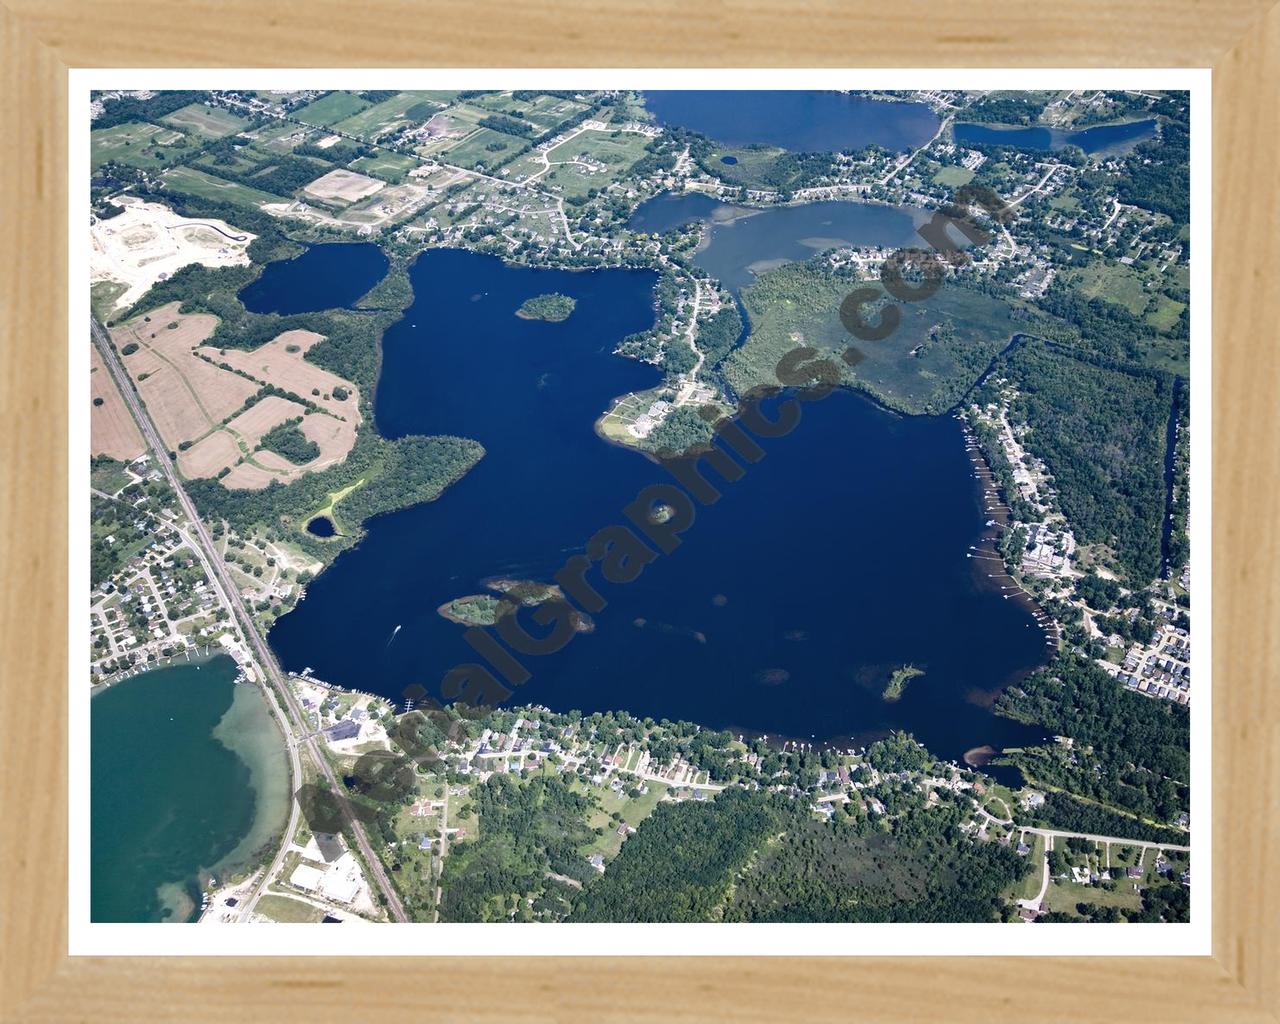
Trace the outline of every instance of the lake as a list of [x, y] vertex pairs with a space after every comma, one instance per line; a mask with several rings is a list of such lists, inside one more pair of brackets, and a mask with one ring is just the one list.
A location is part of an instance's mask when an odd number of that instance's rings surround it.
[[250, 312], [293, 314], [348, 307], [359, 299], [384, 277], [389, 267], [389, 260], [381, 248], [373, 243], [327, 243], [307, 247], [302, 254], [293, 259], [268, 263], [259, 277], [241, 290], [238, 297]]
[[739, 207], [700, 193], [663, 193], [639, 205], [628, 222], [628, 230], [658, 234], [697, 220], [706, 224], [703, 241], [693, 262], [736, 293], [751, 283], [756, 274], [783, 263], [803, 261], [822, 251], [843, 246], [864, 247], [871, 246], [906, 247], [923, 245], [916, 229], [928, 219], [923, 210], [838, 200], [761, 208]]
[[956, 143], [966, 144], [1004, 145], [1033, 150], [1055, 150], [1075, 146], [1090, 154], [1121, 149], [1149, 139], [1154, 135], [1156, 122], [1154, 118], [1118, 124], [1094, 126], [1083, 130], [1071, 131], [1041, 127], [1023, 127], [989, 124], [957, 123], [953, 129]]
[[835, 92], [778, 90], [663, 90], [644, 92], [646, 107], [664, 124], [689, 129], [731, 146], [769, 145], [795, 152], [839, 152], [860, 149], [872, 143], [894, 152], [918, 147], [933, 137], [941, 123], [927, 105], [913, 102], [872, 99]]
[[[987, 707], [997, 689], [1043, 661], [1044, 640], [1027, 609], [1001, 595], [967, 551], [984, 529], [979, 493], [956, 420], [899, 417], [845, 391], [806, 407], [803, 423], [789, 437], [764, 443], [769, 455], [699, 515], [677, 552], [658, 559], [627, 587], [597, 583], [609, 606], [593, 616], [596, 627], [553, 656], [525, 659], [533, 677], [512, 700], [566, 710], [618, 710], [779, 737], [866, 741], [892, 728], [907, 728], [939, 755], [959, 759], [969, 748], [1034, 742], [1040, 732], [992, 715]], [[546, 580], [599, 529], [622, 520], [622, 509], [645, 485], [669, 479], [665, 470], [639, 453], [603, 442], [592, 426], [614, 396], [658, 384], [658, 369], [612, 355], [618, 339], [652, 325], [653, 272], [628, 270], [577, 272], [509, 266], [495, 258], [461, 251], [430, 250], [410, 268], [415, 302], [384, 338], [384, 365], [375, 398], [376, 424], [382, 434], [453, 433], [481, 440], [488, 454], [438, 501], [376, 518], [363, 541], [314, 580], [299, 607], [276, 622], [269, 639], [286, 668], [398, 699], [411, 683], [435, 690], [445, 671], [476, 656], [436, 608], [454, 598], [483, 591], [483, 580], [496, 576]], [[524, 320], [513, 315], [525, 300], [552, 291], [576, 298], [576, 313], [561, 324]], [[881, 700], [891, 671], [908, 662], [925, 669], [897, 704]]]
[[182, 922], [198, 917], [203, 887], [211, 873], [220, 876], [250, 865], [256, 853], [277, 837], [287, 821], [289, 794], [288, 769], [280, 733], [259, 688], [235, 683], [237, 668], [232, 658], [222, 655], [200, 662], [182, 662], [137, 675], [112, 686], [91, 698], [91, 920], [98, 922]]

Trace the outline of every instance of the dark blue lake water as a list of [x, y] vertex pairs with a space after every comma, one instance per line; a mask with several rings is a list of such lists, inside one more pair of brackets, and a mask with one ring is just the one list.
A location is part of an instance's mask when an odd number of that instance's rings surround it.
[[[768, 455], [699, 516], [676, 553], [658, 559], [631, 585], [609, 585], [592, 576], [609, 605], [594, 617], [596, 627], [553, 656], [524, 659], [534, 675], [513, 700], [588, 711], [613, 709], [779, 736], [866, 739], [896, 726], [909, 729], [941, 756], [960, 758], [969, 747], [1026, 742], [1039, 734], [990, 713], [986, 705], [999, 687], [1040, 662], [1045, 644], [1029, 613], [997, 592], [965, 551], [983, 529], [977, 485], [955, 420], [898, 418], [849, 392], [807, 406], [801, 425], [788, 438], [765, 442]], [[592, 427], [614, 396], [658, 383], [658, 370], [611, 354], [618, 339], [652, 324], [652, 273], [637, 271], [573, 272], [506, 266], [494, 258], [455, 250], [424, 252], [411, 269], [415, 303], [384, 338], [384, 364], [376, 398], [376, 425], [383, 434], [452, 433], [479, 439], [487, 456], [440, 500], [372, 520], [365, 538], [310, 585], [304, 602], [276, 623], [269, 638], [286, 667], [399, 699], [410, 683], [436, 690], [445, 671], [476, 656], [436, 608], [452, 598], [483, 591], [482, 580], [497, 575], [546, 580], [600, 528], [623, 521], [622, 510], [646, 484], [669, 479], [665, 470], [636, 452], [607, 444]], [[559, 324], [519, 319], [513, 314], [527, 298], [558, 291], [578, 300], [574, 316]], [[879, 696], [893, 668], [909, 662], [926, 669], [897, 704]]]
[[778, 90], [645, 91], [645, 105], [664, 124], [686, 128], [732, 146], [769, 145], [795, 152], [836, 152], [859, 149], [873, 143], [894, 152], [916, 147], [934, 137], [940, 122], [926, 104], [870, 99], [833, 92]]
[[347, 307], [359, 299], [384, 277], [389, 267], [388, 258], [380, 247], [371, 243], [330, 243], [311, 246], [294, 259], [269, 263], [259, 278], [240, 291], [239, 298], [250, 312], [292, 314]]
[[1144, 141], [1153, 136], [1156, 123], [1154, 119], [1118, 124], [1097, 126], [1077, 131], [1068, 131], [1039, 127], [1016, 127], [986, 124], [958, 123], [953, 128], [955, 140], [960, 143], [1016, 146], [1021, 149], [1038, 150], [1053, 150], [1075, 146], [1090, 154], [1118, 149]]

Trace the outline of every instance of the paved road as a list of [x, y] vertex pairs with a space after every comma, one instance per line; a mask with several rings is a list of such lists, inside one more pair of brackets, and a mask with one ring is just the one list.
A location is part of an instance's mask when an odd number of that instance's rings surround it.
[[[344, 791], [323, 751], [318, 748], [299, 706], [276, 661], [231, 579], [196, 508], [187, 494], [149, 415], [142, 406], [102, 326], [91, 317], [91, 337], [152, 451], [156, 464], [164, 473], [192, 527], [193, 540], [212, 582], [232, 615], [239, 620], [243, 632], [255, 652], [259, 666], [283, 705], [284, 713], [281, 718], [295, 784], [301, 783], [300, 747], [304, 746], [336, 795]], [[392, 917], [402, 922], [407, 920], [402, 904], [359, 820], [352, 817], [351, 831], [366, 862], [372, 881], [382, 893]], [[278, 870], [296, 830], [299, 809], [295, 799], [281, 848], [254, 896], [246, 902], [245, 915], [256, 901], [266, 881]]]

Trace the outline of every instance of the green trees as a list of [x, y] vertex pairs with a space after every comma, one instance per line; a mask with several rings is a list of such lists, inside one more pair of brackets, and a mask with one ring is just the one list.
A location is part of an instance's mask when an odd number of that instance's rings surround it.
[[320, 455], [320, 447], [306, 436], [299, 427], [302, 421], [302, 417], [296, 417], [276, 425], [261, 438], [259, 447], [276, 453], [293, 463], [301, 465], [311, 461]]
[[[1080, 542], [1106, 546], [1114, 555], [1116, 566], [1133, 586], [1145, 586], [1161, 572], [1161, 532], [1165, 506], [1164, 463], [1166, 428], [1172, 394], [1172, 379], [1160, 373], [1102, 361], [1083, 350], [1029, 338], [999, 360], [1000, 374], [1013, 379], [1019, 394], [1010, 404], [1010, 419], [1030, 426], [1025, 442], [1029, 451], [1047, 463], [1062, 509]], [[995, 401], [994, 387], [977, 393], [977, 401]]]
[[[1189, 799], [1189, 714], [1186, 707], [1129, 693], [1105, 672], [1084, 658], [1069, 654], [1002, 694], [996, 704], [996, 712], [1023, 722], [1040, 724], [1053, 734], [1070, 737], [1075, 743], [1071, 751], [1059, 747], [1029, 748], [1009, 759], [1037, 780], [1143, 817], [1168, 821], [1187, 808]], [[1060, 813], [1056, 823], [1065, 827], [1082, 813], [1065, 802], [1053, 809]]]
[[662, 803], [623, 847], [604, 875], [587, 884], [575, 905], [572, 921], [683, 922], [712, 920], [729, 887], [733, 874], [780, 821], [774, 798], [764, 793], [734, 789], [721, 792], [714, 801]]

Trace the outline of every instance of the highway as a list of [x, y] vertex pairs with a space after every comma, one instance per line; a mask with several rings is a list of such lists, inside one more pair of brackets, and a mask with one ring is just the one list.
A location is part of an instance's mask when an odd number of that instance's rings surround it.
[[[149, 446], [157, 466], [164, 473], [192, 527], [192, 538], [214, 585], [231, 615], [238, 620], [265, 678], [280, 699], [284, 713], [280, 718], [290, 759], [294, 789], [302, 782], [300, 748], [305, 747], [312, 761], [337, 795], [345, 791], [315, 738], [275, 658], [241, 598], [195, 506], [185, 491], [168, 451], [118, 359], [105, 329], [91, 316], [91, 337]], [[381, 892], [390, 915], [398, 922], [408, 921], [403, 906], [358, 818], [349, 814], [350, 830], [364, 858], [371, 881]], [[291, 815], [278, 853], [241, 914], [245, 920], [269, 879], [278, 871], [297, 827], [300, 806], [295, 798], [291, 803]], [[268, 701], [278, 713], [275, 702]]]

